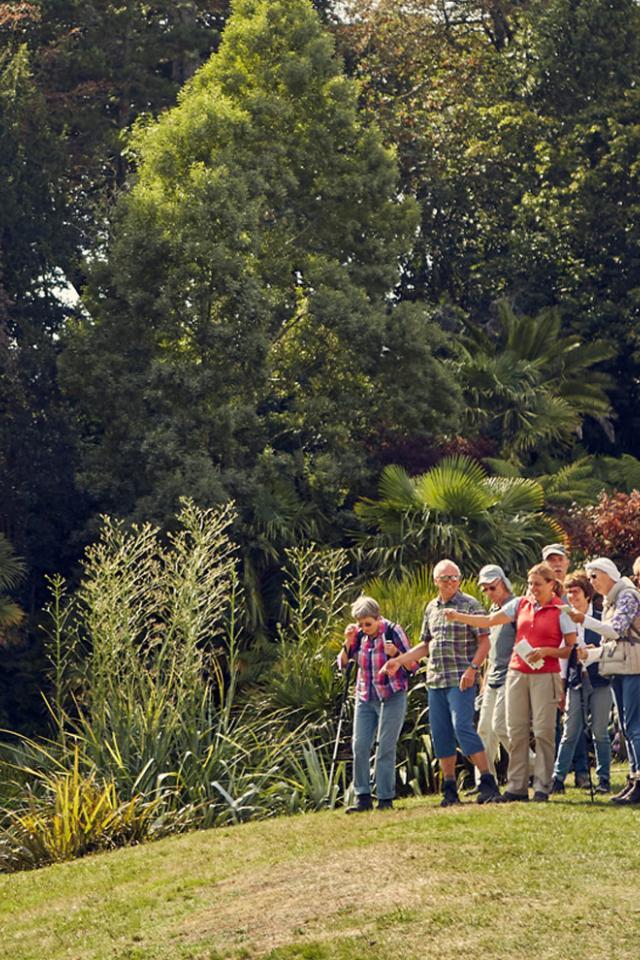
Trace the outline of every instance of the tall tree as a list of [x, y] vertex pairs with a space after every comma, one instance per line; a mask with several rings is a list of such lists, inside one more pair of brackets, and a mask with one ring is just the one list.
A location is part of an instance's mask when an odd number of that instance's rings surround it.
[[415, 222], [414, 204], [399, 200], [394, 154], [383, 146], [377, 130], [359, 118], [356, 86], [342, 75], [332, 42], [308, 0], [237, 0], [218, 51], [183, 90], [179, 105], [156, 124], [139, 126], [133, 147], [138, 160], [137, 181], [120, 202], [106, 262], [95, 264], [86, 310], [69, 336], [64, 366], [67, 386], [87, 418], [84, 481], [103, 508], [121, 514], [165, 519], [185, 492], [206, 503], [234, 494], [245, 505], [257, 501], [262, 486], [307, 500], [315, 500], [321, 513], [335, 513], [359, 478], [367, 474], [367, 445], [381, 427], [399, 430], [433, 427], [438, 418], [455, 415], [458, 392], [435, 354], [441, 337], [422, 312], [407, 305], [396, 311], [390, 296], [399, 276], [399, 257], [408, 246]]
[[66, 542], [79, 519], [78, 510], [80, 503], [73, 486], [74, 454], [70, 412], [57, 387], [56, 367], [59, 337], [66, 313], [60, 294], [65, 269], [75, 248], [59, 172], [65, 161], [62, 146], [49, 124], [45, 102], [34, 83], [27, 49], [5, 50], [0, 59], [0, 526], [26, 561], [31, 575], [26, 588], [32, 594], [24, 600], [31, 607], [44, 573], [54, 571], [64, 559]]

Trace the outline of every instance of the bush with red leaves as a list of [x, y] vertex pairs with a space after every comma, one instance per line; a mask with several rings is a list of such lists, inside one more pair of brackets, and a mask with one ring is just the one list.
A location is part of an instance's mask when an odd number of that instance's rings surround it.
[[569, 536], [573, 560], [581, 562], [599, 556], [605, 556], [614, 560], [624, 574], [628, 574], [636, 557], [640, 556], [640, 490], [634, 490], [629, 494], [620, 492], [602, 493], [596, 505], [585, 507], [577, 507], [567, 512], [561, 517], [561, 521]]

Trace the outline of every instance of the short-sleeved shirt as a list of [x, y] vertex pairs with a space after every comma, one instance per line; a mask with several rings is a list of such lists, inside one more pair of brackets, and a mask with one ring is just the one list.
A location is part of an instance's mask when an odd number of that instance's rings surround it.
[[[515, 597], [500, 608], [501, 612], [510, 618], [511, 621], [515, 621], [517, 616], [518, 608], [522, 597]], [[559, 623], [561, 632], [564, 634], [576, 633], [576, 625], [564, 611], [561, 611], [559, 615]], [[541, 605], [534, 601], [533, 606], [534, 611], [541, 609]]]
[[428, 687], [443, 688], [458, 686], [461, 676], [470, 665], [481, 637], [486, 637], [489, 633], [488, 628], [478, 628], [446, 620], [445, 610], [452, 609], [467, 614], [486, 615], [486, 611], [476, 599], [459, 591], [449, 601], [443, 602], [439, 596], [430, 601], [425, 608], [420, 641], [429, 644], [429, 656], [426, 680]]
[[[493, 688], [499, 688], [505, 684], [516, 635], [514, 621], [492, 627], [490, 631], [490, 647], [488, 657], [488, 665], [487, 684]], [[494, 613], [502, 610], [501, 605], [493, 603], [488, 613]], [[512, 594], [506, 602], [512, 599]]]

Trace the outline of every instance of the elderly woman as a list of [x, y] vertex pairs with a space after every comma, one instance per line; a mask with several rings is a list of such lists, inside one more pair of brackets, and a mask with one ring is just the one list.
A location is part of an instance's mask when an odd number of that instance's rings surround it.
[[509, 664], [505, 692], [509, 750], [508, 785], [502, 797], [509, 801], [528, 801], [530, 731], [532, 726], [536, 744], [534, 775], [534, 801], [546, 801], [551, 790], [553, 766], [555, 757], [555, 733], [556, 713], [562, 690], [559, 660], [568, 657], [576, 639], [576, 630], [568, 616], [561, 611], [561, 586], [550, 566], [541, 562], [528, 570], [528, 591], [526, 596], [514, 598], [493, 614], [478, 616], [449, 611], [445, 615], [449, 620], [479, 627], [493, 627], [511, 622], [516, 623], [516, 642]]
[[[607, 641], [625, 641], [640, 642], [640, 593], [629, 578], [623, 577], [614, 562], [607, 558], [598, 558], [586, 563], [586, 572], [596, 592], [602, 595], [604, 599], [602, 622], [576, 609], [572, 610], [570, 615], [573, 621], [599, 634]], [[640, 673], [613, 677], [612, 686], [613, 696], [627, 747], [630, 765], [630, 771], [625, 788], [610, 799], [617, 805], [640, 805]]]
[[339, 657], [339, 665], [345, 669], [349, 659], [356, 660], [358, 668], [356, 685], [353, 739], [355, 805], [346, 808], [347, 814], [372, 810], [372, 789], [370, 777], [370, 760], [372, 747], [377, 731], [378, 741], [375, 763], [375, 780], [378, 809], [390, 809], [395, 795], [395, 771], [397, 742], [404, 722], [407, 707], [408, 671], [402, 668], [393, 677], [379, 672], [389, 659], [409, 650], [410, 645], [401, 627], [384, 619], [378, 604], [373, 598], [361, 596], [352, 604], [351, 613], [356, 622], [346, 628], [344, 645]]
[[[589, 717], [595, 748], [598, 783], [595, 791], [603, 794], [610, 793], [611, 744], [608, 729], [612, 703], [610, 678], [601, 676], [596, 662], [584, 667], [579, 663], [572, 663], [567, 676], [567, 700], [565, 724], [554, 768], [552, 793], [564, 793], [564, 783], [572, 762], [577, 744], [584, 739], [585, 728]], [[594, 589], [585, 572], [569, 574], [564, 584], [565, 593], [573, 609], [599, 621], [600, 615], [593, 606]], [[600, 635], [579, 623], [578, 627], [577, 656], [581, 660], [586, 647], [600, 647]]]

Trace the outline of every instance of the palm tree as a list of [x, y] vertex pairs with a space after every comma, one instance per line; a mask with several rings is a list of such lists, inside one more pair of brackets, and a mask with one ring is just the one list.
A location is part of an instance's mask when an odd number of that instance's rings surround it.
[[425, 564], [432, 564], [445, 556], [454, 559], [466, 570], [475, 569], [488, 562], [497, 562], [512, 572], [538, 559], [541, 547], [546, 542], [563, 539], [564, 534], [558, 523], [543, 512], [544, 492], [540, 484], [530, 478], [490, 477], [479, 463], [466, 456], [446, 457], [423, 475], [411, 478], [403, 468], [393, 465], [384, 469], [379, 485], [379, 499], [362, 499], [355, 506], [356, 513], [373, 531], [361, 537], [364, 551], [382, 573], [400, 574]]
[[613, 382], [608, 375], [594, 369], [595, 365], [614, 356], [615, 348], [604, 342], [583, 343], [577, 335], [563, 332], [558, 309], [546, 309], [534, 317], [516, 316], [507, 302], [498, 303], [499, 334], [495, 336], [468, 321], [465, 333], [458, 345], [457, 357], [451, 362], [462, 385], [467, 405], [466, 417], [469, 427], [481, 430], [499, 440], [501, 457], [517, 463], [522, 454], [535, 447], [539, 449], [558, 442], [569, 442], [580, 434], [584, 418], [589, 415], [597, 420], [611, 437], [611, 407], [607, 393]]
[[13, 589], [19, 585], [25, 574], [25, 565], [15, 554], [9, 541], [0, 532], [0, 636], [7, 628], [18, 625], [22, 621], [24, 614], [20, 607], [4, 593]]

